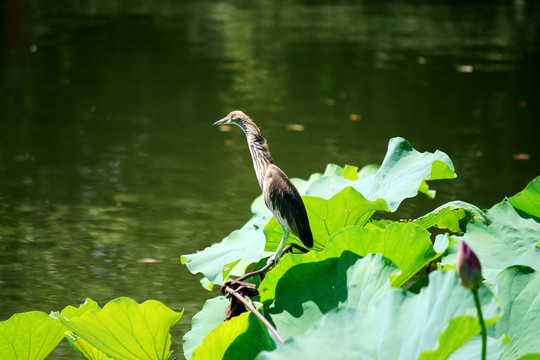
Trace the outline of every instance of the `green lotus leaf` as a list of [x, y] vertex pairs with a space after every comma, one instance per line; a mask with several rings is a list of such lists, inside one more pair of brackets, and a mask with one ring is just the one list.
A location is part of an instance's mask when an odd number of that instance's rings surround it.
[[186, 255], [182, 255], [181, 260], [188, 268], [194, 274], [199, 272], [204, 274], [207, 279], [212, 283], [222, 285], [235, 266], [238, 266], [240, 259], [243, 263], [239, 266], [245, 267], [250, 263], [259, 261], [264, 255], [265, 238], [262, 229], [256, 230], [252, 228], [243, 228], [232, 233], [221, 242], [208, 247], [202, 251], [194, 254]]
[[419, 218], [414, 220], [415, 223], [427, 229], [431, 227], [436, 227], [442, 229], [447, 229], [452, 232], [459, 233], [463, 233], [465, 229], [469, 217], [478, 221], [488, 224], [491, 222], [481, 210], [472, 204], [460, 201], [453, 201], [438, 207], [438, 208]]
[[391, 287], [389, 277], [398, 271], [397, 267], [387, 259], [378, 254], [369, 254], [365, 259], [349, 251], [344, 251], [337, 257], [325, 257], [324, 252], [310, 256], [313, 260], [306, 262], [307, 255], [303, 257], [299, 256], [294, 259], [288, 256], [283, 258], [283, 266], [281, 261], [275, 271], [281, 266], [279, 273], [270, 272], [260, 285], [259, 290], [266, 314], [270, 317], [275, 324], [281, 336], [285, 339], [297, 334], [303, 333], [319, 321], [322, 315], [340, 306], [349, 306], [359, 309], [366, 310], [378, 302]]
[[349, 165], [345, 165], [340, 171], [340, 173], [345, 179], [350, 180], [356, 180], [359, 178], [358, 173], [358, 167]]
[[366, 165], [361, 168], [358, 172], [358, 178], [362, 177], [371, 176], [375, 174], [376, 174], [380, 167], [380, 165], [370, 164], [371, 165]]
[[184, 355], [186, 359], [190, 359], [194, 350], [203, 343], [203, 338], [213, 329], [224, 322], [227, 308], [231, 301], [223, 296], [218, 296], [218, 297], [207, 300], [204, 305], [201, 311], [192, 317], [192, 326], [190, 331], [183, 336], [183, 345]]
[[[311, 251], [306, 254], [288, 254], [283, 257], [275, 268], [267, 274], [265, 278], [259, 287], [259, 292], [263, 303], [276, 297], [276, 287], [288, 271], [296, 266], [301, 265], [309, 264], [316, 267], [314, 264], [320, 263], [328, 259], [341, 257], [345, 251], [354, 253], [358, 257], [363, 255], [367, 255], [371, 251], [366, 251], [362, 246], [358, 244], [362, 239], [355, 236], [347, 236], [349, 231], [359, 236], [363, 236], [369, 234], [373, 231], [375, 235], [374, 236], [385, 237], [386, 229], [381, 230], [377, 228], [371, 229], [367, 229], [363, 227], [350, 227], [341, 231], [329, 239], [328, 243], [325, 249], [321, 252]], [[398, 225], [391, 230], [395, 234], [399, 234], [401, 229], [401, 225], [410, 226], [416, 229], [424, 230], [413, 224], [403, 224], [395, 223]]]
[[66, 331], [65, 336], [68, 341], [79, 353], [83, 357], [88, 360], [114, 360], [98, 349], [86, 341], [70, 331]]
[[[481, 359], [482, 346], [482, 342], [481, 335], [477, 335], [468, 342], [453, 353], [451, 355], [448, 359], [451, 360], [476, 360]], [[504, 347], [503, 341], [503, 337], [498, 339], [488, 336], [487, 339], [486, 360], [499, 360]]]
[[438, 150], [434, 153], [425, 152], [421, 153], [415, 150], [405, 139], [397, 137], [390, 140], [386, 156], [377, 172], [371, 175], [359, 176], [358, 180], [349, 180], [340, 175], [323, 177], [313, 183], [306, 191], [306, 195], [321, 197], [328, 200], [346, 187], [351, 186], [361, 193], [367, 200], [374, 201], [380, 198], [385, 199], [391, 211], [395, 211], [404, 199], [416, 196], [419, 190], [432, 196], [434, 195], [424, 182], [439, 179], [451, 179], [456, 177], [453, 164], [449, 157], [444, 153]]
[[[317, 324], [303, 334], [294, 336], [271, 352], [266, 351], [258, 356], [258, 360], [306, 358], [342, 359], [346, 358], [357, 359], [444, 359], [474, 336], [480, 332], [474, 301], [471, 292], [462, 287], [454, 272], [435, 272], [430, 275], [430, 285], [416, 294], [391, 288], [377, 304], [366, 311], [362, 311], [349, 307], [338, 308], [325, 314]], [[486, 287], [482, 287], [479, 292], [480, 300], [487, 326], [492, 325], [501, 315], [499, 305], [492, 294]]]
[[88, 311], [93, 311], [97, 312], [101, 310], [99, 306], [93, 299], [87, 298], [83, 304], [76, 308], [72, 306], [68, 306], [63, 309], [60, 314], [54, 314], [59, 317], [63, 317], [68, 319], [72, 319], [81, 315]]
[[206, 335], [201, 345], [194, 350], [190, 360], [224, 359], [225, 360], [252, 359], [259, 353], [264, 350], [271, 350], [275, 348], [275, 343], [271, 338], [266, 327], [261, 322], [252, 312], [245, 312], [225, 322], [223, 322]]
[[[112, 359], [105, 354], [74, 333], [67, 330], [64, 334], [69, 343], [78, 351], [80, 355], [89, 360], [107, 360]], [[69, 320], [80, 316], [88, 311], [93, 311], [97, 312], [101, 310], [98, 304], [94, 300], [87, 298], [83, 304], [78, 307], [68, 306], [63, 309], [60, 313], [55, 313], [55, 317], [63, 317]]]
[[346, 307], [334, 310], [327, 314], [322, 316], [316, 325], [312, 327], [303, 335], [299, 335], [292, 338], [272, 352], [265, 351], [256, 358], [257, 360], [322, 359], [377, 359], [372, 352], [370, 353], [360, 345], [358, 340], [362, 337], [361, 329], [362, 317], [360, 312], [355, 309]]
[[63, 338], [65, 329], [58, 319], [52, 317], [43, 312], [37, 311], [28, 312], [15, 314], [5, 321], [0, 322], [0, 353], [2, 359], [19, 359], [40, 360], [46, 358]]
[[[540, 239], [540, 223], [529, 217], [523, 217], [523, 213], [516, 210], [508, 200], [504, 200], [485, 212], [488, 218], [492, 220], [491, 226], [474, 220], [467, 225], [466, 232], [463, 237], [456, 237], [458, 241], [465, 240], [477, 255], [481, 263], [483, 275], [489, 282], [493, 282], [498, 273], [510, 265], [527, 265], [540, 272], [540, 249], [537, 245]], [[455, 251], [458, 244], [452, 247], [452, 251], [442, 259], [441, 264], [446, 265], [455, 265]]]
[[380, 253], [393, 262], [401, 269], [401, 275], [391, 275], [392, 286], [400, 287], [415, 274], [426, 265], [441, 255], [448, 245], [447, 241], [445, 246], [440, 242], [436, 243], [438, 252], [435, 250], [430, 238], [430, 233], [422, 227], [413, 223], [389, 223], [386, 228], [382, 228], [369, 224], [365, 227], [355, 226], [351, 226], [344, 228], [333, 236], [329, 242], [329, 253], [342, 247], [362, 256], [372, 253]]
[[[314, 249], [319, 250], [323, 249], [327, 242], [329, 237], [345, 227], [352, 225], [364, 225], [376, 211], [389, 211], [387, 204], [382, 198], [375, 201], [368, 201], [362, 195], [351, 187], [347, 187], [337, 194], [328, 200], [317, 197], [307, 196], [303, 197], [304, 202], [308, 216], [314, 240]], [[266, 239], [265, 251], [275, 251], [282, 238], [283, 234], [281, 227], [274, 217], [264, 228], [264, 232]], [[289, 241], [302, 245], [300, 241], [291, 233]]]
[[306, 254], [289, 254], [283, 257], [281, 261], [267, 276], [259, 289], [262, 301], [274, 298], [277, 282], [291, 267], [302, 264], [318, 262], [332, 257], [337, 258], [345, 251], [349, 251], [361, 256], [365, 256], [370, 253], [380, 253], [395, 263], [401, 270], [401, 274], [392, 274], [391, 279], [393, 285], [397, 287], [402, 285], [424, 266], [439, 256], [445, 250], [449, 243], [445, 236], [438, 237], [436, 242], [437, 252], [431, 242], [430, 234], [420, 226], [413, 223], [391, 223], [385, 228], [379, 228], [375, 226], [350, 226], [343, 229], [330, 238], [324, 252], [310, 252]]
[[[540, 344], [538, 340], [540, 336], [540, 299], [538, 295], [540, 291], [540, 273], [527, 266], [515, 265], [504, 270], [497, 276], [495, 285], [493, 287], [497, 292], [503, 313], [502, 317], [489, 330], [487, 355], [489, 359], [540, 359]], [[450, 360], [471, 360], [480, 358], [481, 341], [478, 335], [470, 341], [452, 355]]]
[[536, 271], [529, 267], [523, 266], [513, 266], [506, 269], [499, 274], [496, 279], [496, 284], [497, 294], [500, 299], [501, 304], [504, 314], [491, 330], [495, 337], [507, 336], [509, 340], [505, 344], [501, 359], [520, 359], [526, 355], [531, 356], [535, 355], [538, 360], [540, 356], [540, 272]]
[[530, 182], [524, 190], [519, 193], [508, 199], [509, 203], [515, 208], [525, 213], [540, 219], [540, 176]]
[[178, 313], [170, 309], [160, 302], [153, 300], [148, 300], [140, 305], [130, 298], [118, 298], [107, 303], [101, 311], [89, 310], [80, 316], [69, 320], [64, 317], [59, 318], [67, 328], [96, 348], [100, 350], [108, 356], [117, 360], [150, 359], [154, 360], [167, 359], [170, 355], [171, 336], [169, 332], [171, 327], [179, 320], [183, 313]]

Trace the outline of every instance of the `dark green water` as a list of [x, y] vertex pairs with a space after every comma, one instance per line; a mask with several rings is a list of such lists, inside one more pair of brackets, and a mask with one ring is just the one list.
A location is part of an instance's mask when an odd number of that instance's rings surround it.
[[[444, 150], [454, 161], [459, 179], [432, 183], [438, 194], [434, 201], [422, 197], [404, 202], [399, 215], [416, 217], [448, 201], [459, 199], [487, 208], [524, 188], [540, 171], [540, 4], [532, 1], [457, 2], [387, 1], [343, 2], [307, 1], [159, 2], [146, 1], [40, 2], [10, 0], [1, 6], [0, 73], [0, 321], [17, 312], [59, 310], [91, 298], [102, 304], [121, 295], [139, 300], [156, 299], [173, 308], [187, 310], [173, 332], [173, 348], [181, 355], [181, 335], [190, 328], [191, 317], [202, 307], [204, 299], [217, 295], [201, 289], [198, 275], [191, 275], [179, 261], [179, 255], [199, 250], [223, 238], [250, 218], [249, 205], [259, 192], [244, 137], [238, 128], [224, 133], [209, 125], [235, 108], [245, 110], [258, 123], [268, 141], [275, 161], [292, 177], [306, 178], [313, 172], [322, 172], [327, 163], [362, 165], [382, 162], [389, 138], [402, 135], [419, 151]], [[74, 352], [63, 343], [50, 358], [72, 360]], [[290, 130], [290, 123], [304, 126], [303, 131]], [[159, 263], [140, 263], [145, 258], [156, 259]]]

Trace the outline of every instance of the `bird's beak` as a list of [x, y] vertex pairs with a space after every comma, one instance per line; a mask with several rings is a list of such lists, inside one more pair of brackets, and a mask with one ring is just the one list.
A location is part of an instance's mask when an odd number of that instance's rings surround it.
[[224, 118], [219, 120], [212, 124], [212, 126], [220, 125], [228, 123], [231, 120], [227, 117]]

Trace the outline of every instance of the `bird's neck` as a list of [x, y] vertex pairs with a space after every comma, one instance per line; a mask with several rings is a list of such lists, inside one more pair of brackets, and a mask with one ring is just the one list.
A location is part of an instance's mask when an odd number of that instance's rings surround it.
[[260, 131], [256, 125], [253, 123], [249, 124], [243, 129], [246, 134], [248, 144], [251, 155], [252, 156], [253, 164], [257, 179], [262, 190], [263, 187], [263, 183], [266, 170], [270, 164], [273, 164], [273, 160], [269, 151], [267, 143], [265, 138], [261, 135]]

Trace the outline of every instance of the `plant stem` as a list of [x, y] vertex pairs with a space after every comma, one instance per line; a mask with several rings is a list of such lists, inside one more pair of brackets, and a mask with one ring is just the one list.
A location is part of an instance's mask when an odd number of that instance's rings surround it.
[[482, 355], [481, 359], [486, 360], [487, 340], [487, 333], [482, 313], [481, 306], [477, 289], [473, 289], [472, 291], [476, 307], [477, 308], [478, 318], [481, 327], [482, 345]]
[[225, 286], [225, 291], [233, 295], [247, 307], [251, 310], [254, 315], [258, 317], [260, 321], [264, 324], [280, 343], [284, 343], [283, 339], [277, 331], [267, 319], [249, 302], [240, 294], [228, 286]]

